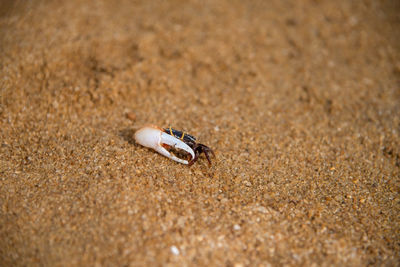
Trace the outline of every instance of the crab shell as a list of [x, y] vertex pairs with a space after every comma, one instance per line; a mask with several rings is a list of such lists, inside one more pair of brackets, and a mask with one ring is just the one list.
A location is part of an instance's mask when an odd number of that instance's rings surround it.
[[191, 155], [192, 159], [195, 157], [194, 152], [188, 145], [181, 140], [173, 136], [166, 133], [160, 128], [156, 126], [150, 125], [151, 126], [146, 126], [136, 131], [135, 136], [135, 141], [139, 144], [146, 147], [151, 148], [163, 155], [173, 160], [183, 164], [188, 164], [188, 161], [179, 158], [172, 154], [166, 149], [161, 145], [165, 144], [172, 147], [176, 149], [184, 150]]

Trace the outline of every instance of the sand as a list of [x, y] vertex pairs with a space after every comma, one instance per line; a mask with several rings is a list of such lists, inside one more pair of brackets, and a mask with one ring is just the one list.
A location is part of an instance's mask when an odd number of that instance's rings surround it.
[[[78, 1], [2, 1], [0, 7], [0, 266], [190, 266], [332, 266], [398, 265], [400, 258], [400, 7], [399, 1], [330, 1], [320, 0], [290, 1]], [[135, 130], [147, 123], [184, 130], [196, 136], [200, 142], [214, 149], [216, 155], [210, 168], [203, 154], [193, 167], [177, 163], [135, 143], [133, 136]]]

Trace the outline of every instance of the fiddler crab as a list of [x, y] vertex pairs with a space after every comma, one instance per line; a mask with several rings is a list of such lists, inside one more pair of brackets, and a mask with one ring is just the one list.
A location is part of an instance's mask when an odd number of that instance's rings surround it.
[[203, 144], [197, 143], [195, 137], [184, 132], [176, 130], [170, 127], [163, 129], [152, 125], [150, 126], [146, 126], [136, 131], [135, 136], [136, 142], [141, 145], [153, 149], [159, 153], [177, 162], [191, 166], [197, 161], [200, 154], [204, 153], [210, 165], [212, 164], [209, 155], [211, 153], [215, 157], [213, 150]]

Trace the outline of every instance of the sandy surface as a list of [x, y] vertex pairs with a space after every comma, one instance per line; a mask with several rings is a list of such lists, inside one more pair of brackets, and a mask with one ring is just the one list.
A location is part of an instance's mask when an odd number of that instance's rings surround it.
[[[75, 1], [3, 1], [0, 5], [0, 79], [1, 83], [0, 122], [0, 266], [135, 265], [265, 266], [282, 264], [314, 266], [397, 265], [400, 259], [400, 7], [399, 1], [279, 1]], [[215, 150], [216, 156], [210, 168], [203, 155], [192, 168], [174, 162], [135, 143], [132, 137], [134, 130], [147, 123], [173, 127], [187, 131]]]

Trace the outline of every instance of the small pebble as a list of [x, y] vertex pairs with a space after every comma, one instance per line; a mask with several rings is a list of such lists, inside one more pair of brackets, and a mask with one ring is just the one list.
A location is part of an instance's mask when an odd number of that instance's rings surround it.
[[243, 182], [245, 186], [250, 187], [252, 186], [251, 182], [250, 182], [246, 180]]
[[130, 120], [130, 121], [134, 121], [136, 120], [136, 116], [135, 113], [131, 112], [126, 112], [125, 114], [126, 118]]
[[171, 246], [170, 251], [171, 249], [171, 252], [175, 255], [179, 255], [180, 253], [179, 249], [175, 246]]

